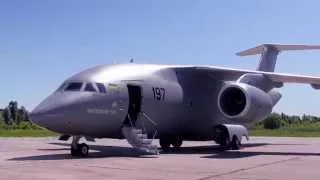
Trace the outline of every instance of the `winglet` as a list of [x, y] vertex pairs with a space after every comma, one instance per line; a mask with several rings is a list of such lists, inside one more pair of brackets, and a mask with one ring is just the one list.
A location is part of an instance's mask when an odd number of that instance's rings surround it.
[[290, 45], [270, 44], [262, 44], [262, 45], [237, 53], [236, 54], [236, 55], [241, 56], [245, 56], [261, 54], [261, 57], [259, 66], [256, 70], [261, 71], [273, 72], [274, 70], [278, 54], [282, 51], [299, 50], [313, 50], [320, 49], [320, 45]]

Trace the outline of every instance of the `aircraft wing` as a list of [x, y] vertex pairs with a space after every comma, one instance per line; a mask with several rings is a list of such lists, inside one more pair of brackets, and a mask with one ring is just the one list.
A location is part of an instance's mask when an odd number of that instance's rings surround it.
[[253, 74], [261, 74], [268, 78], [274, 82], [283, 83], [298, 83], [309, 84], [315, 89], [320, 89], [320, 77], [314, 76], [299, 75], [283, 73], [268, 72], [260, 71], [242, 70], [240, 69], [226, 68], [211, 66], [195, 66], [193, 67], [185, 67], [187, 68], [191, 68], [195, 71], [201, 73], [205, 73], [214, 78], [219, 80], [230, 81], [234, 81], [238, 79], [241, 76], [248, 73]]

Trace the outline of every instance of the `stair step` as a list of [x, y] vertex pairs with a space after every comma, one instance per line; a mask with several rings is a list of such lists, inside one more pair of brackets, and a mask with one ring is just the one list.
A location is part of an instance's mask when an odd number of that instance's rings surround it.
[[150, 146], [149, 144], [149, 148], [152, 149], [158, 150], [158, 146], [156, 145], [151, 144]]
[[132, 131], [133, 133], [138, 134], [142, 134], [143, 133], [142, 129], [137, 129], [133, 128]]
[[147, 139], [148, 138], [147, 134], [136, 134], [139, 139]]
[[156, 148], [157, 149], [149, 148], [141, 148], [139, 149], [148, 153], [155, 154], [159, 154], [159, 150]]
[[143, 133], [142, 129], [138, 129], [133, 127], [127, 126], [126, 126], [122, 128], [122, 132], [129, 144], [130, 144], [134, 147], [148, 153], [157, 154], [159, 153], [158, 148], [156, 145], [152, 145], [153, 140], [148, 138], [147, 134]]
[[141, 142], [143, 145], [148, 145], [152, 144], [152, 141], [154, 140], [150, 139], [142, 139]]

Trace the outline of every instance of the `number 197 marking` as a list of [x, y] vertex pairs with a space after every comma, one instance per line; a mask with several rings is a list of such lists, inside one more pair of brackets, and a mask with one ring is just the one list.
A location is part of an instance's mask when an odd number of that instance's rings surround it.
[[165, 100], [165, 90], [164, 88], [154, 87], [152, 89], [154, 97], [154, 100], [156, 100], [160, 101], [163, 100], [161, 101]]

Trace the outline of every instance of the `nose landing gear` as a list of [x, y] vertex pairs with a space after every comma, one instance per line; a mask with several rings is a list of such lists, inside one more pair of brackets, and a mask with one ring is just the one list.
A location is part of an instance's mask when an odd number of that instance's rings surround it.
[[74, 157], [87, 157], [89, 152], [89, 146], [87, 144], [83, 143], [79, 144], [79, 141], [81, 137], [79, 136], [73, 136], [71, 147], [71, 155]]

